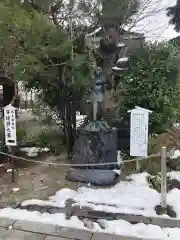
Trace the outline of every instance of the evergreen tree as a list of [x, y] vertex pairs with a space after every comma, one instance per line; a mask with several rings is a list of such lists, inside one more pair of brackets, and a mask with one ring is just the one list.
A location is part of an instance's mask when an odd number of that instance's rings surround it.
[[174, 27], [175, 31], [180, 32], [180, 0], [177, 0], [176, 5], [175, 5], [171, 7], [167, 8], [167, 14], [170, 18], [170, 22], [173, 26], [174, 24]]
[[118, 90], [119, 105], [117, 114], [120, 119], [122, 115], [124, 123], [129, 124], [129, 116], [126, 111], [133, 109], [136, 105], [153, 111], [151, 115], [150, 123], [151, 123], [150, 131], [154, 133], [159, 133], [165, 131], [175, 120], [177, 113], [177, 109], [179, 102], [179, 94], [178, 71], [179, 68], [177, 60], [172, 56], [172, 49], [170, 46], [158, 45], [154, 45], [152, 44], [147, 46], [142, 49], [137, 49], [134, 53], [130, 55], [130, 70], [122, 80], [121, 85]]

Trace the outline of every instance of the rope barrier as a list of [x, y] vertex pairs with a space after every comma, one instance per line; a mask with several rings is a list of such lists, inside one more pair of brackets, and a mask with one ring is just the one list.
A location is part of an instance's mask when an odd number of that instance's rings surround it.
[[[43, 164], [55, 166], [68, 167], [80, 167], [97, 166], [104, 166], [115, 165], [119, 165], [119, 163], [117, 162], [98, 163], [86, 164], [72, 164], [49, 162], [44, 162], [36, 160], [30, 159], [29, 159], [22, 157], [17, 156], [3, 152], [0, 152], [0, 154], [6, 156], [16, 159], [32, 163]], [[147, 157], [141, 158], [137, 158], [129, 160], [124, 160], [120, 163], [122, 164], [137, 161], [137, 160], [140, 161], [152, 158], [159, 157], [160, 155], [160, 153], [156, 154], [154, 154]]]

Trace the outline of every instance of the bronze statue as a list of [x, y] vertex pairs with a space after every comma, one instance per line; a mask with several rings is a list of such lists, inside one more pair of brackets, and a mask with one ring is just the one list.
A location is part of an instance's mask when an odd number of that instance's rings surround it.
[[97, 67], [97, 68], [94, 73], [93, 80], [92, 95], [92, 99], [91, 99], [93, 106], [93, 120], [101, 120], [103, 112], [104, 106], [104, 98], [105, 88], [105, 84], [107, 84], [107, 82], [105, 76], [102, 71], [101, 67]]

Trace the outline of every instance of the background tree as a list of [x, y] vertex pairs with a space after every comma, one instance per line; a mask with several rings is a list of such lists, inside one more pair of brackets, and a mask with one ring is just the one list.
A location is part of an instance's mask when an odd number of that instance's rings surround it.
[[151, 126], [149, 131], [152, 133], [159, 133], [165, 131], [169, 125], [171, 125], [175, 121], [177, 113], [177, 106], [179, 103], [179, 91], [178, 72], [178, 68], [177, 59], [174, 58], [172, 54], [172, 47], [168, 45], [166, 46], [163, 44], [149, 44], [142, 49], [138, 49], [130, 55], [130, 69], [127, 75], [123, 78], [120, 86], [118, 92], [118, 96], [119, 100], [117, 113], [118, 117], [122, 117], [122, 122], [126, 123], [127, 127], [129, 123], [129, 116], [127, 113], [128, 110], [133, 109], [137, 105], [149, 109], [153, 111], [150, 121]]
[[[77, 111], [72, 108], [73, 103], [80, 101], [80, 95], [88, 86], [88, 81], [91, 74], [91, 59], [87, 49], [82, 41], [74, 41], [70, 40], [65, 29], [60, 26], [55, 25], [49, 17], [49, 13], [47, 14], [39, 8], [37, 9], [28, 5], [13, 2], [11, 3], [0, 3], [1, 21], [0, 26], [2, 31], [2, 35], [0, 40], [1, 48], [1, 67], [5, 73], [7, 75], [19, 81], [23, 81], [24, 85], [29, 89], [34, 89], [41, 92], [42, 100], [48, 104], [63, 120], [66, 124], [65, 127], [69, 150], [71, 152], [72, 130], [72, 113]], [[71, 57], [72, 43], [74, 46], [74, 58]], [[74, 78], [72, 83], [72, 74]]]
[[174, 24], [174, 27], [175, 31], [180, 32], [180, 0], [177, 0], [176, 5], [175, 5], [171, 7], [167, 8], [167, 14], [170, 18], [170, 22], [173, 26]]

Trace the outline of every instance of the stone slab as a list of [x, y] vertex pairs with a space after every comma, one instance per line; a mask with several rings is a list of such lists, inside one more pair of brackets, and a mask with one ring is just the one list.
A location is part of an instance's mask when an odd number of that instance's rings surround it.
[[34, 222], [24, 221], [20, 221], [20, 220], [16, 222], [15, 223], [13, 226], [14, 229], [21, 230], [38, 233], [49, 235], [53, 235], [54, 236], [67, 238], [81, 240], [90, 240], [92, 236], [92, 233], [88, 231], [76, 229], [69, 228], [57, 226], [55, 225], [45, 224]]
[[38, 234], [34, 233], [21, 231], [15, 230], [9, 230], [6, 235], [4, 235], [2, 239], [5, 240], [44, 240], [45, 236], [45, 235]]
[[0, 227], [8, 227], [14, 224], [17, 220], [12, 219], [8, 218], [0, 218]]
[[8, 230], [4, 228], [0, 227], [0, 240], [4, 239], [4, 235], [5, 237], [8, 233]]
[[116, 215], [120, 217], [118, 219], [124, 220], [132, 223], [140, 223], [149, 224], [151, 223], [151, 219], [148, 217], [140, 215], [126, 214], [121, 213]]
[[132, 237], [119, 235], [115, 235], [102, 233], [94, 233], [91, 239], [92, 240], [161, 240], [159, 239], [152, 239]]
[[68, 240], [70, 239], [58, 237], [50, 236], [46, 236], [44, 240]]
[[157, 225], [161, 227], [164, 227], [177, 228], [175, 227], [180, 228], [180, 220], [176, 219], [160, 218], [152, 217], [151, 220], [151, 224], [153, 225]]

